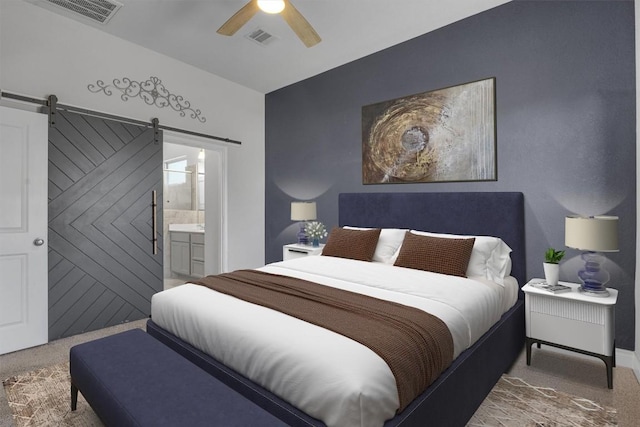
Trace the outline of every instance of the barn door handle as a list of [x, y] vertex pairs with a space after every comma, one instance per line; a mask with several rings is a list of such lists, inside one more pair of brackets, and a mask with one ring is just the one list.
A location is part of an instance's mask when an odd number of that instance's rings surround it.
[[152, 240], [153, 246], [153, 250], [152, 252], [154, 255], [158, 253], [157, 225], [157, 191], [153, 189], [152, 194], [152, 231], [153, 235]]

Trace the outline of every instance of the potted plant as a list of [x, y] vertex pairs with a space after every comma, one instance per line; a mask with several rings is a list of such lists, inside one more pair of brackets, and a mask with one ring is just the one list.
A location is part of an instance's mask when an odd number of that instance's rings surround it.
[[558, 284], [559, 274], [559, 263], [565, 255], [565, 250], [558, 251], [553, 248], [548, 248], [545, 253], [545, 261], [543, 264], [544, 269], [545, 277], [547, 284], [554, 286]]

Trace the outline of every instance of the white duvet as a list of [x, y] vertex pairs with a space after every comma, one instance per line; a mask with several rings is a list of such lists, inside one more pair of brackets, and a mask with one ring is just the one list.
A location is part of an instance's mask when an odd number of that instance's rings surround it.
[[[321, 420], [329, 426], [379, 426], [394, 416], [399, 404], [394, 376], [384, 361], [368, 348], [346, 337], [273, 310], [242, 301], [199, 285], [188, 284], [155, 294], [152, 299], [152, 319], [156, 324], [266, 388], [311, 416]], [[454, 344], [454, 358], [470, 346], [494, 324], [516, 301], [518, 284], [512, 277], [502, 286], [484, 279], [468, 279], [391, 266], [386, 264], [356, 261], [324, 256], [310, 256], [268, 265], [258, 270], [295, 277], [400, 303], [422, 309], [442, 319], [450, 329]]]

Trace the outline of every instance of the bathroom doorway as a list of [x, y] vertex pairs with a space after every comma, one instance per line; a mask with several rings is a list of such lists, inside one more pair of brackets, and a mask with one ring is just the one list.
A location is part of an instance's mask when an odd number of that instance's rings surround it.
[[225, 253], [226, 241], [226, 147], [219, 146], [203, 139], [166, 132], [164, 136], [163, 157], [164, 277], [164, 290], [204, 276], [223, 272], [226, 261]]

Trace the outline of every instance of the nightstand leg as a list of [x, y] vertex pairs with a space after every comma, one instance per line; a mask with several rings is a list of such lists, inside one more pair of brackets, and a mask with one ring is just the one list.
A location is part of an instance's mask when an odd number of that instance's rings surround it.
[[602, 359], [605, 363], [607, 370], [607, 380], [608, 388], [611, 389], [613, 388], [613, 377], [612, 368], [616, 366], [616, 364], [615, 339], [614, 341], [611, 356], [607, 357], [606, 356]]
[[526, 362], [527, 366], [530, 366], [531, 360], [531, 356], [533, 340], [531, 338], [527, 337], [526, 338]]
[[615, 345], [615, 341], [614, 339], [612, 350], [612, 355], [613, 361], [612, 359], [613, 365], [613, 367], [616, 367], [616, 353], [615, 349], [616, 349]]
[[607, 381], [608, 387], [609, 389], [613, 389], [613, 372], [612, 372], [614, 356], [608, 357], [606, 356], [602, 358], [605, 363], [607, 372]]

